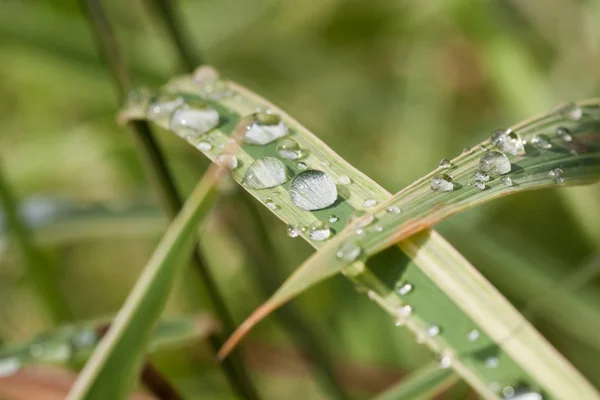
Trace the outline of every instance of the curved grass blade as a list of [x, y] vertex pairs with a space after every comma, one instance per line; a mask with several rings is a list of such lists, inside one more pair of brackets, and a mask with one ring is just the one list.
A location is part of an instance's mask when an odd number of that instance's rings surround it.
[[440, 367], [438, 363], [432, 363], [424, 366], [413, 372], [393, 387], [387, 390], [383, 393], [375, 397], [374, 400], [421, 400], [433, 398], [449, 388], [459, 380], [457, 375], [453, 374], [450, 369]]
[[[93, 322], [62, 326], [37, 336], [28, 342], [20, 344], [9, 344], [0, 350], [0, 365], [13, 365], [12, 372], [15, 373], [21, 369], [33, 365], [75, 365], [84, 361], [89, 357], [101, 338], [98, 326], [104, 326], [110, 323], [110, 319], [101, 319]], [[171, 318], [160, 321], [153, 330], [149, 339], [147, 351], [152, 352], [180, 347], [190, 342], [203, 340], [220, 330], [219, 324], [210, 314], [200, 314], [192, 317]]]
[[[434, 231], [426, 229], [422, 233], [406, 239], [363, 263], [364, 252], [354, 253], [360, 262], [349, 263], [347, 258], [343, 263], [343, 274], [364, 290], [375, 303], [395, 318], [398, 325], [405, 325], [417, 335], [417, 340], [439, 354], [451, 355], [453, 369], [486, 399], [501, 398], [502, 387], [524, 386], [543, 393], [545, 399], [598, 398], [597, 392], [456, 250]], [[147, 92], [135, 92], [120, 116], [122, 122], [131, 119], [148, 119], [182, 137], [213, 161], [232, 133], [245, 133], [257, 119], [256, 110], [265, 110], [274, 115], [266, 119], [279, 121], [287, 128], [284, 137], [262, 145], [244, 143], [236, 154], [240, 166], [231, 174], [246, 190], [288, 225], [288, 234], [301, 237], [324, 253], [326, 260], [333, 254], [334, 268], [313, 270], [318, 277], [307, 275], [313, 284], [337, 271], [338, 237], [345, 235], [344, 229], [349, 225], [364, 224], [365, 231], [377, 231], [376, 224], [366, 224], [367, 217], [359, 217], [365, 209], [392, 198], [391, 194], [351, 166], [295, 120], [266, 100], [231, 82], [220, 79], [214, 70], [202, 68], [193, 75], [175, 79], [152, 96]], [[325, 174], [337, 183], [337, 200], [326, 208], [310, 211], [301, 209], [291, 200], [289, 178], [308, 170], [318, 170], [321, 177]], [[260, 189], [243, 181], [252, 163], [267, 157], [279, 160], [289, 175], [272, 188]], [[294, 294], [306, 289], [307, 285], [293, 277], [270, 301], [241, 326], [220, 353], [223, 357], [252, 325]], [[180, 129], [181, 122], [176, 109], [208, 108], [218, 111], [220, 123], [218, 127], [202, 134], [189, 134]], [[329, 229], [329, 240], [312, 234], [326, 225]], [[282, 153], [281, 145], [290, 143], [292, 139], [292, 153]], [[408, 281], [415, 290], [403, 291]]]
[[161, 313], [178, 272], [183, 267], [185, 259], [190, 256], [198, 226], [216, 198], [216, 186], [227, 169], [226, 166], [215, 166], [208, 171], [196, 187], [158, 245], [147, 265], [112, 324], [110, 329], [101, 341], [82, 371], [68, 397], [70, 399], [92, 399], [125, 398], [132, 391], [143, 357], [151, 330]]

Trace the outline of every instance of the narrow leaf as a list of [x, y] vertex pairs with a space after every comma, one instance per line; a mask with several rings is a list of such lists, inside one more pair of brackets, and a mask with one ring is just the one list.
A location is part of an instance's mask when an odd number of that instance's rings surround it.
[[373, 400], [409, 400], [430, 399], [440, 394], [458, 381], [458, 377], [452, 373], [450, 369], [440, 367], [439, 363], [432, 363], [424, 366], [413, 372], [396, 385], [378, 396]]

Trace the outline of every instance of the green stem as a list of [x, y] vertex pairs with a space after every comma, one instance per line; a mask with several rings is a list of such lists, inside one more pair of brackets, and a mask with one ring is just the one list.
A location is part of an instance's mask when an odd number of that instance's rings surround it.
[[[176, 216], [183, 203], [175, 185], [173, 178], [168, 170], [165, 159], [147, 123], [143, 121], [136, 121], [129, 124], [136, 140], [138, 147], [138, 151], [142, 158], [145, 170], [157, 194], [166, 213], [171, 220]], [[121, 56], [118, 45], [102, 6], [100, 0], [80, 0], [82, 8], [87, 15], [93, 28], [99, 49], [107, 61], [121, 95], [122, 99], [130, 88], [130, 81], [126, 66]], [[224, 340], [233, 330], [234, 324], [229, 312], [200, 251], [197, 247], [192, 257], [192, 263], [203, 281], [209, 296], [220, 319], [223, 327], [223, 332], [221, 336], [213, 336], [210, 340], [211, 346], [215, 352], [220, 348]], [[252, 400], [259, 399], [258, 395], [248, 375], [242, 366], [239, 354], [221, 365], [231, 385], [241, 398]]]
[[21, 219], [19, 215], [18, 203], [12, 192], [8, 181], [4, 176], [0, 167], [0, 204], [4, 212], [8, 226], [21, 250], [22, 256], [27, 266], [27, 271], [37, 291], [38, 296], [43, 303], [54, 322], [59, 323], [70, 318], [69, 312], [60, 292], [57, 287], [56, 282], [49, 268], [49, 263], [43, 254], [36, 246], [33, 241], [29, 229]]

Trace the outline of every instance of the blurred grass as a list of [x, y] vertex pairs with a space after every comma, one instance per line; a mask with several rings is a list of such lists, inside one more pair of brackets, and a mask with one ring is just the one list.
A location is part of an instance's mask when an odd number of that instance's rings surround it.
[[[460, 0], [413, 2], [310, 0], [299, 3], [270, 0], [248, 2], [241, 0], [181, 1], [182, 16], [207, 60], [225, 74], [265, 96], [293, 115], [359, 169], [393, 192], [435, 168], [441, 158], [454, 156], [484, 133], [534, 114], [564, 100], [597, 97], [600, 87], [600, 5], [597, 1], [495, 0], [477, 3]], [[115, 126], [113, 115], [117, 106], [110, 76], [96, 55], [88, 28], [74, 1], [60, 0], [49, 2], [0, 1], [0, 155], [19, 197], [59, 195], [81, 202], [120, 202], [142, 197], [156, 201], [146, 185], [131, 139]], [[520, 233], [522, 247], [511, 249], [527, 263], [529, 245], [560, 264], [558, 277], [570, 275], [582, 261], [599, 251], [599, 184], [582, 189], [558, 189], [501, 200], [475, 213], [479, 222], [467, 220], [463, 231], [444, 230], [449, 241], [477, 247], [478, 229], [486, 230], [486, 221]], [[398, 335], [386, 316], [355, 294], [345, 281], [336, 277], [299, 298], [303, 309], [326, 335], [323, 339], [340, 360], [411, 370], [429, 360], [430, 355], [407, 335]], [[161, 233], [149, 235], [127, 238], [93, 237], [46, 245], [44, 249], [61, 266], [56, 280], [77, 319], [117, 310]], [[155, 28], [157, 20], [143, 2], [108, 2], [108, 6], [136, 83], [159, 84], [177, 68], [177, 59], [166, 35]], [[228, 302], [238, 320], [254, 309], [263, 298], [250, 283], [244, 254], [218, 217], [212, 218], [202, 244]], [[24, 271], [10, 244], [0, 252], [0, 339], [20, 339], [49, 327], [26, 282]], [[159, 135], [181, 187], [187, 194], [201, 175], [204, 162], [187, 146], [169, 135]], [[541, 321], [538, 326], [595, 385], [600, 385], [597, 358], [586, 345]], [[253, 372], [271, 398], [293, 393], [299, 398], [323, 398], [306, 374], [283, 377], [269, 369], [255, 368]], [[204, 354], [202, 373], [190, 378], [190, 355], [178, 354], [162, 362], [167, 366], [175, 364], [181, 386], [199, 388], [217, 398], [226, 398], [223, 382]], [[285, 228], [265, 213], [272, 237], [284, 258], [280, 267], [286, 274], [308, 255], [308, 247], [285, 237]], [[169, 303], [170, 314], [196, 310], [209, 303], [198, 290], [192, 299], [177, 293]], [[257, 340], [291, 346], [277, 325], [267, 322], [252, 335]], [[501, 272], [505, 261], [484, 255], [471, 258], [476, 266]], [[491, 277], [508, 297], [523, 306], [516, 286]], [[592, 292], [600, 287], [598, 278], [585, 287]], [[587, 300], [588, 306], [598, 310], [600, 305]]]

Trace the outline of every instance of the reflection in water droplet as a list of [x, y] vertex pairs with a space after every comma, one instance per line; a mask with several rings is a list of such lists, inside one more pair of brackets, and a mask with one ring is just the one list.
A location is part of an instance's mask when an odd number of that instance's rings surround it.
[[473, 175], [473, 177], [476, 181], [485, 182], [489, 181], [490, 178], [488, 174], [483, 171], [479, 170], [476, 170]]
[[215, 162], [217, 165], [224, 166], [230, 170], [234, 170], [238, 165], [238, 161], [236, 156], [235, 155], [230, 153], [222, 152], [217, 155], [215, 159]]
[[538, 134], [533, 137], [531, 141], [532, 145], [539, 149], [550, 149], [552, 146], [550, 139], [547, 135], [542, 134]]
[[217, 126], [219, 122], [219, 115], [217, 111], [203, 103], [194, 101], [184, 104], [176, 109], [171, 116], [170, 125], [170, 129], [180, 137], [186, 137], [190, 136], [195, 137], [205, 134]]
[[442, 159], [440, 162], [439, 167], [445, 169], [446, 169], [451, 167], [451, 163], [450, 160], [446, 159]]
[[402, 296], [406, 295], [412, 291], [413, 290], [413, 286], [412, 284], [408, 282], [398, 281], [395, 286], [395, 292], [398, 294]]
[[555, 168], [550, 171], [549, 170], [548, 176], [556, 183], [564, 183], [563, 170], [559, 168]]
[[476, 188], [480, 190], [485, 190], [486, 188], [486, 184], [480, 181], [475, 181], [474, 185], [475, 187]]
[[440, 330], [439, 326], [435, 325], [430, 325], [426, 330], [428, 336], [433, 337], [439, 335], [440, 331]]
[[294, 140], [290, 138], [286, 138], [281, 141], [277, 146], [277, 150], [280, 156], [285, 159], [294, 160], [305, 157], [305, 153], [300, 147], [298, 143]]
[[498, 130], [493, 133], [491, 139], [492, 144], [497, 148], [503, 152], [513, 155], [525, 155], [524, 143], [520, 135], [510, 129], [506, 130]]
[[374, 199], [366, 199], [363, 204], [366, 207], [375, 207], [373, 206], [377, 205], [378, 201]]
[[479, 169], [493, 177], [497, 177], [505, 174], [511, 172], [511, 165], [508, 157], [504, 154], [498, 151], [487, 151], [481, 158], [479, 164]]
[[0, 377], [6, 377], [10, 376], [14, 374], [18, 371], [21, 366], [19, 359], [15, 358], [4, 358], [0, 360]]
[[332, 214], [333, 215], [330, 215], [328, 220], [330, 223], [334, 223], [338, 221], [338, 217]]
[[307, 169], [308, 167], [306, 163], [302, 162], [298, 162], [297, 165], [298, 169], [302, 171]]
[[324, 172], [316, 170], [309, 170], [297, 174], [292, 180], [290, 184], [289, 192], [291, 200], [298, 208], [309, 211], [322, 209], [330, 206], [337, 200], [337, 188], [332, 178]]
[[280, 117], [276, 114], [264, 112], [258, 112], [240, 120], [235, 129], [246, 130], [244, 136], [244, 142], [255, 145], [265, 145], [274, 141], [286, 135], [288, 130], [286, 125], [282, 121]]
[[287, 182], [289, 176], [286, 166], [278, 159], [271, 157], [267, 157], [256, 160], [252, 163], [246, 172], [241, 184], [250, 189], [262, 189], [275, 187]]
[[499, 359], [496, 357], [490, 357], [485, 360], [485, 364], [486, 368], [491, 368], [489, 369], [496, 368], [499, 364]]
[[168, 93], [170, 94], [163, 94], [158, 97], [154, 100], [151, 103], [148, 107], [146, 114], [148, 119], [153, 121], [157, 123], [162, 123], [167, 124], [173, 111], [184, 103], [184, 99], [177, 95]]
[[199, 150], [204, 151], [211, 151], [213, 146], [209, 143], [205, 141], [201, 141], [203, 142], [199, 142], [196, 146]]
[[563, 127], [559, 127], [556, 131], [557, 136], [566, 142], [570, 142], [572, 141], [572, 137], [568, 129], [567, 129]]
[[508, 186], [512, 186], [513, 184], [513, 182], [511, 178], [507, 176], [505, 176], [501, 178], [501, 182], [505, 185]]
[[314, 225], [310, 228], [309, 232], [309, 236], [312, 240], [319, 241], [323, 241], [329, 239], [331, 235], [331, 231], [329, 227], [320, 223], [315, 225]]
[[475, 340], [479, 339], [480, 335], [479, 331], [478, 331], [474, 329], [467, 334], [467, 339], [472, 342], [477, 341]]
[[578, 120], [582, 117], [583, 111], [578, 105], [573, 102], [570, 102], [565, 104], [557, 106], [555, 112], [569, 119], [574, 120]]
[[356, 260], [361, 255], [362, 249], [355, 242], [351, 241], [347, 241], [342, 243], [338, 249], [336, 256], [340, 259], [346, 262], [352, 262]]
[[401, 213], [401, 209], [399, 207], [395, 206], [390, 206], [386, 208], [386, 212], [390, 213], [391, 214], [399, 214]]
[[433, 177], [431, 181], [431, 185], [430, 186], [431, 190], [439, 192], [449, 192], [454, 190], [454, 184], [452, 183], [452, 179], [449, 175], [445, 174], [438, 174]]
[[337, 182], [342, 185], [347, 185], [351, 184], [351, 180], [349, 176], [345, 175], [341, 175], [340, 177], [339, 175]]
[[288, 225], [287, 228], [287, 235], [290, 237], [294, 238], [299, 236], [300, 232], [297, 226], [295, 225]]

